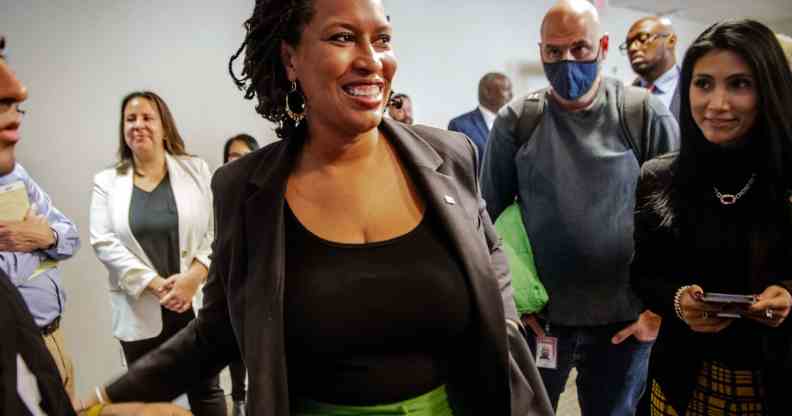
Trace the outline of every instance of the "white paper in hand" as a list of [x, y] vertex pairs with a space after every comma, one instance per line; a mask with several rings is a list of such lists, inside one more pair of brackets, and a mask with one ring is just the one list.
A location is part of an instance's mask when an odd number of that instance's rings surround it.
[[30, 206], [26, 188], [22, 181], [17, 181], [0, 187], [0, 221], [19, 221], [23, 220]]

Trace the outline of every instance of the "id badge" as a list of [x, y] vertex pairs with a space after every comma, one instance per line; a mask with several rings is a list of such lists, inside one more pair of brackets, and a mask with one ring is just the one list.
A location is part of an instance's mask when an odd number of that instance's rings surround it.
[[536, 349], [536, 366], [540, 368], [553, 369], [557, 369], [557, 347], [558, 341], [557, 337], [539, 336], [536, 339], [537, 348]]

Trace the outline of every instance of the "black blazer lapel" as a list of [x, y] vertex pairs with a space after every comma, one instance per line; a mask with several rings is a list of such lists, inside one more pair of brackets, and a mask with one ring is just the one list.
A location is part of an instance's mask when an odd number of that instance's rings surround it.
[[383, 129], [403, 156], [403, 160], [408, 167], [426, 199], [428, 208], [435, 210], [449, 234], [455, 246], [477, 294], [486, 293], [496, 286], [489, 284], [491, 279], [482, 278], [492, 274], [489, 267], [488, 248], [482, 234], [474, 232], [478, 225], [478, 202], [473, 195], [461, 192], [460, 187], [455, 178], [443, 172], [444, 159], [427, 143], [414, 133], [398, 125], [385, 121]]
[[[475, 192], [471, 192], [460, 185], [455, 177], [445, 173], [446, 161], [424, 140], [410, 129], [385, 119], [382, 128], [398, 150], [427, 202], [427, 208], [435, 210], [455, 247], [468, 279], [478, 316], [478, 334], [474, 341], [479, 343], [475, 346], [464, 346], [479, 356], [478, 367], [467, 367], [465, 371], [470, 375], [475, 374], [476, 380], [465, 380], [465, 384], [475, 386], [477, 397], [456, 397], [461, 401], [473, 403], [470, 408], [478, 408], [474, 403], [488, 403], [487, 412], [497, 408], [504, 389], [508, 389], [507, 375], [498, 370], [508, 369], [508, 353], [506, 343], [505, 318], [500, 293], [489, 258], [489, 250], [484, 235], [480, 232], [479, 201]], [[474, 178], [475, 172], [467, 172]], [[467, 187], [475, 190], [475, 185]], [[474, 169], [472, 162], [469, 168]]]
[[233, 292], [238, 294], [242, 301], [240, 305], [231, 305], [232, 310], [236, 307], [240, 311], [243, 345], [243, 354], [250, 376], [249, 385], [250, 397], [256, 397], [258, 403], [252, 404], [253, 414], [289, 414], [285, 341], [283, 337], [284, 331], [283, 300], [285, 276], [285, 242], [284, 215], [286, 182], [292, 169], [300, 144], [295, 141], [283, 141], [280, 149], [273, 151], [270, 157], [264, 158], [250, 178], [248, 187], [251, 191], [244, 203], [243, 223], [238, 227], [236, 239], [240, 252], [245, 258], [240, 264], [246, 265], [239, 275], [237, 281], [232, 280]]

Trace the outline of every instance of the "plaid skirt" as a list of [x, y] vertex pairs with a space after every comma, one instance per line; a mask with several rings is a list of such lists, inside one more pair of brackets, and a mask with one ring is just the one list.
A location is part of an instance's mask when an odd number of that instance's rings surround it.
[[655, 379], [651, 380], [650, 416], [656, 416], [761, 416], [766, 415], [765, 393], [762, 384], [761, 372], [757, 370], [737, 370], [731, 369], [718, 362], [704, 362], [697, 378], [697, 382], [687, 408], [684, 413], [680, 413], [667, 402], [660, 385]]

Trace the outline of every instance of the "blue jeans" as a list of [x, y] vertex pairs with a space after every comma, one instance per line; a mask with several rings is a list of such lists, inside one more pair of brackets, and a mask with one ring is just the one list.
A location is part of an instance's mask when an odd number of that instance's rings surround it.
[[[611, 343], [611, 337], [630, 323], [629, 322], [592, 327], [580, 327], [550, 326], [548, 336], [558, 337], [558, 369], [539, 368], [540, 372], [554, 409], [557, 410], [559, 397], [564, 390], [571, 368], [576, 367], [578, 373], [576, 381], [580, 408], [582, 416], [630, 416], [634, 415], [646, 384], [648, 362], [653, 342], [640, 342], [631, 336], [620, 344], [615, 345]], [[535, 353], [536, 339], [529, 329], [529, 344]]]

